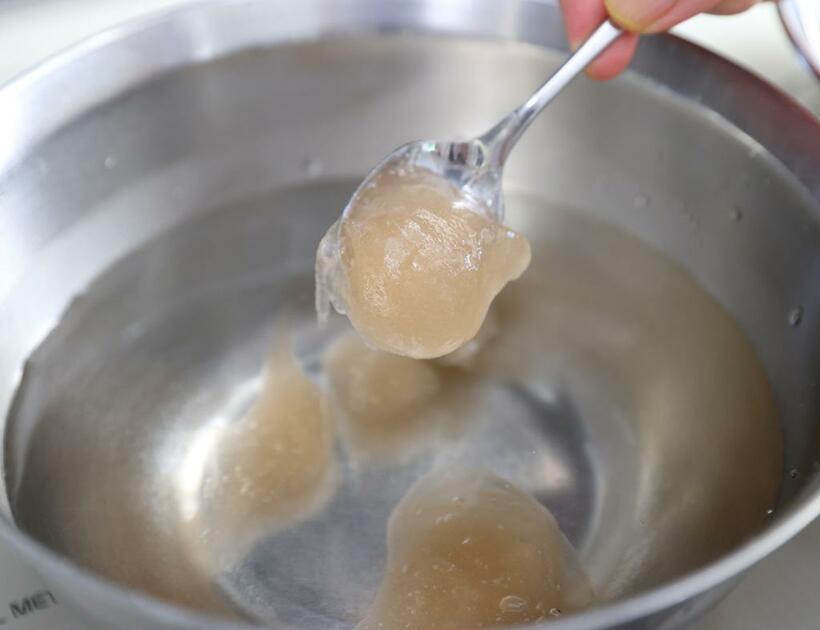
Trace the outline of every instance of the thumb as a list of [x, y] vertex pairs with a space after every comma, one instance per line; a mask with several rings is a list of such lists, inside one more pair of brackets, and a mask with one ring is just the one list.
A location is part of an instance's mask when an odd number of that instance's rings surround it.
[[696, 14], [711, 10], [721, 0], [605, 0], [606, 9], [613, 20], [626, 29], [633, 32], [650, 33], [664, 31]]

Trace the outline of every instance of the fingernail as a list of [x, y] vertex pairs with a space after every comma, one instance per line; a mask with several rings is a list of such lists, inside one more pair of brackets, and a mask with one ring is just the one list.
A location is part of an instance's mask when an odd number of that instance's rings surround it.
[[650, 26], [674, 7], [678, 0], [604, 0], [607, 11], [613, 20], [621, 26], [630, 31], [641, 32]]

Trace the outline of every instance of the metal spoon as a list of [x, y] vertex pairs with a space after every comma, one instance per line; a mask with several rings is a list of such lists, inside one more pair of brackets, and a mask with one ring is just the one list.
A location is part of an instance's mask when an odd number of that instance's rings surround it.
[[[490, 215], [499, 222], [503, 219], [504, 211], [501, 181], [504, 164], [513, 147], [538, 114], [579, 74], [624, 32], [607, 19], [530, 98], [484, 134], [471, 140], [452, 142], [430, 141], [415, 141], [401, 146], [389, 155], [369, 173], [359, 188], [359, 191], [384, 169], [405, 166], [419, 166], [444, 176], [469, 196], [486, 206]], [[352, 206], [348, 204], [345, 213]]]
[[421, 167], [443, 176], [455, 185], [466, 196], [477, 202], [476, 206], [484, 208], [489, 216], [498, 222], [503, 222], [504, 206], [501, 185], [503, 166], [514, 145], [535, 118], [566, 86], [624, 32], [607, 19], [530, 98], [484, 134], [471, 140], [452, 142], [430, 141], [416, 141], [403, 145], [391, 153], [368, 174], [351, 198], [341, 216], [328, 231], [318, 246], [316, 258], [316, 286], [315, 303], [319, 322], [326, 322], [329, 316], [331, 303], [338, 313], [346, 313], [346, 307], [336, 289], [343, 273], [339, 255], [339, 235], [341, 224], [349, 214], [359, 193], [383, 172], [392, 169], [400, 173], [401, 169]]

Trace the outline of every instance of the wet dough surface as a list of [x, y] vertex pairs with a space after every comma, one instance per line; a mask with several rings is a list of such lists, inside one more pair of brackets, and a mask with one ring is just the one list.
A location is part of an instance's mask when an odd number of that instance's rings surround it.
[[551, 514], [531, 496], [503, 479], [484, 471], [461, 471], [428, 476], [415, 484], [394, 510], [388, 525], [388, 559], [384, 577], [376, 599], [356, 630], [410, 630], [484, 628], [526, 623], [549, 619], [587, 607], [593, 602], [592, 588], [574, 550], [561, 532]]
[[327, 234], [317, 253], [317, 303], [321, 314], [327, 307], [322, 305], [328, 297], [339, 312], [346, 313], [354, 327], [370, 345], [389, 352], [415, 358], [436, 358], [454, 351], [476, 336], [494, 298], [506, 283], [520, 276], [530, 263], [530, 246], [523, 236], [489, 218], [480, 207], [466, 199], [454, 186], [441, 177], [423, 169], [389, 168], [377, 175], [355, 195], [342, 218]]
[[195, 523], [207, 523], [206, 527], [194, 526], [207, 534], [198, 538], [206, 556], [219, 567], [228, 564], [235, 558], [223, 555], [223, 549], [235, 551], [253, 543], [259, 536], [294, 524], [310, 516], [323, 506], [332, 492], [335, 482], [334, 433], [325, 398], [301, 370], [284, 339], [280, 339], [266, 364], [261, 389], [247, 413], [242, 417], [218, 429], [212, 441], [213, 451], [207, 455], [193, 515]]

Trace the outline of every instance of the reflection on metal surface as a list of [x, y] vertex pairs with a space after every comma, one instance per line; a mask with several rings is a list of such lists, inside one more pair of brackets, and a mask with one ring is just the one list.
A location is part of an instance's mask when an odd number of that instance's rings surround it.
[[225, 424], [211, 424], [203, 427], [196, 432], [191, 442], [188, 452], [184, 457], [177, 475], [176, 483], [179, 494], [181, 512], [183, 520], [192, 520], [196, 515], [199, 508], [199, 495], [208, 463], [217, 449], [220, 440], [225, 432]]

